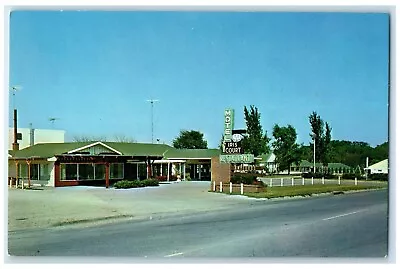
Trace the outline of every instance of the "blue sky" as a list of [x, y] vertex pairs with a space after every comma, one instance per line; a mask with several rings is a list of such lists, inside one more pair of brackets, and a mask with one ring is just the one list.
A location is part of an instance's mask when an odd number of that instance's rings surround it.
[[[10, 15], [10, 85], [20, 85], [24, 88], [16, 94], [16, 105], [18, 109], [19, 127], [50, 128], [66, 130], [66, 139], [71, 141], [74, 136], [105, 136], [112, 139], [116, 134], [134, 138], [139, 142], [151, 142], [151, 106], [146, 100], [152, 98], [161, 100], [154, 105], [154, 137], [168, 144], [184, 129], [202, 131], [210, 147], [217, 147], [223, 131], [223, 110], [229, 107], [235, 109], [235, 128], [244, 128], [243, 106], [255, 105], [261, 113], [261, 124], [271, 138], [273, 125], [293, 125], [297, 130], [298, 142], [308, 144], [310, 140], [309, 114], [314, 110], [333, 127], [332, 138], [340, 140], [364, 141], [374, 146], [388, 140], [388, 103], [389, 19], [388, 14], [339, 13], [187, 12], [95, 12], [17, 11]], [[60, 118], [52, 126], [50, 117]], [[12, 126], [11, 112], [8, 123]]]

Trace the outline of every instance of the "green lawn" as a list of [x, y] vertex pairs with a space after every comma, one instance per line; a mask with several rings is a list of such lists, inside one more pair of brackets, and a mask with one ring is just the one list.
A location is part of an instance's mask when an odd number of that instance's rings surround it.
[[[313, 194], [325, 193], [329, 193], [337, 191], [365, 190], [366, 189], [375, 189], [386, 188], [386, 185], [363, 186], [359, 185], [307, 185], [303, 186], [291, 186], [277, 187], [267, 188], [265, 192], [257, 193], [244, 193], [245, 196], [259, 198], [276, 198], [280, 197], [303, 196], [310, 196]], [[235, 195], [240, 193], [231, 193]]]

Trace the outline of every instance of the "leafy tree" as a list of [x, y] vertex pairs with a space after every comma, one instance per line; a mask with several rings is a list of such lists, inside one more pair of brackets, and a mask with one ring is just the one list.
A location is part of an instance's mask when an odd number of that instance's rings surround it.
[[223, 149], [224, 141], [224, 136], [222, 133], [221, 138], [219, 146], [219, 148], [222, 152]]
[[325, 123], [325, 130], [324, 127], [324, 122], [318, 114], [314, 110], [309, 117], [309, 121], [311, 126], [311, 132], [310, 136], [312, 140], [312, 143], [310, 143], [310, 146], [314, 147], [313, 143], [315, 143], [315, 154], [316, 162], [321, 162], [325, 166], [327, 166], [329, 159], [330, 146], [331, 136], [331, 132], [332, 128], [330, 127], [328, 123]]
[[299, 145], [296, 142], [297, 138], [297, 134], [295, 128], [289, 124], [287, 127], [281, 127], [276, 124], [273, 128], [273, 136], [275, 140], [272, 144], [274, 149], [273, 150], [276, 157], [275, 161], [278, 165], [278, 170], [282, 171], [286, 169], [288, 170], [288, 174], [290, 174], [290, 167], [292, 163], [300, 163], [300, 154], [301, 154]]
[[244, 112], [247, 129], [247, 136], [246, 134], [241, 143], [245, 153], [249, 153], [255, 155], [253, 156], [258, 156], [265, 153], [269, 153], [269, 148], [268, 144], [270, 140], [267, 136], [267, 132], [263, 133], [262, 127], [260, 123], [260, 114], [255, 106], [251, 105], [249, 111], [245, 105]]
[[207, 142], [208, 141], [204, 140], [204, 136], [201, 132], [193, 130], [190, 131], [186, 130], [182, 130], [179, 135], [178, 137], [173, 140], [173, 147], [180, 149], [207, 149]]
[[[388, 142], [385, 142], [375, 147], [371, 147], [368, 143], [364, 142], [356, 141], [336, 140], [332, 140], [329, 144], [330, 158], [329, 162], [335, 163], [342, 163], [348, 165], [354, 169], [358, 166], [365, 169], [366, 162], [366, 158], [369, 157], [369, 165], [373, 164], [388, 158], [389, 152]], [[309, 145], [304, 145], [300, 146], [301, 156], [301, 160], [307, 160], [311, 162], [313, 161], [313, 144]]]

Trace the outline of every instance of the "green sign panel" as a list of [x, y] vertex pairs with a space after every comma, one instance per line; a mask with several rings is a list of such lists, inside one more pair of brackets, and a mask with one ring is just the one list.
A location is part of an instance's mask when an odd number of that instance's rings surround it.
[[252, 154], [236, 154], [232, 155], [220, 155], [220, 162], [223, 163], [253, 163], [254, 161], [254, 155]]
[[232, 138], [232, 131], [234, 127], [234, 110], [232, 109], [225, 109], [224, 114], [224, 141], [226, 142], [230, 142]]

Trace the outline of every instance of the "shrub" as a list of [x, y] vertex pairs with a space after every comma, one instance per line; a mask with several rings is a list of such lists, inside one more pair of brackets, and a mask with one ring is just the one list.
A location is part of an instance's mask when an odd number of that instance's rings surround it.
[[361, 174], [351, 173], [344, 173], [342, 176], [343, 179], [354, 179], [356, 176], [359, 180], [362, 176]]
[[113, 187], [117, 189], [121, 189], [134, 188], [138, 187], [137, 180], [136, 181], [124, 180], [120, 180], [122, 181], [117, 181], [119, 182], [114, 183]]
[[388, 181], [388, 174], [384, 174], [380, 173], [378, 174], [372, 174], [368, 175], [368, 179], [371, 180], [387, 181]]
[[142, 181], [140, 182], [142, 182], [144, 186], [159, 186], [159, 181], [156, 179], [147, 179]]
[[114, 188], [119, 189], [136, 188], [150, 186], [159, 186], [158, 180], [154, 179], [146, 179], [146, 180], [139, 181], [141, 180], [123, 180], [116, 182], [113, 186]]
[[248, 184], [255, 184], [255, 182], [259, 182], [257, 180], [257, 176], [250, 174], [234, 174], [231, 178], [230, 182], [231, 182], [234, 184], [241, 184], [239, 183]]
[[310, 172], [306, 173], [303, 173], [302, 176], [304, 178], [320, 178], [324, 177], [324, 179], [334, 179], [338, 178], [334, 175], [329, 173], [317, 173]]

